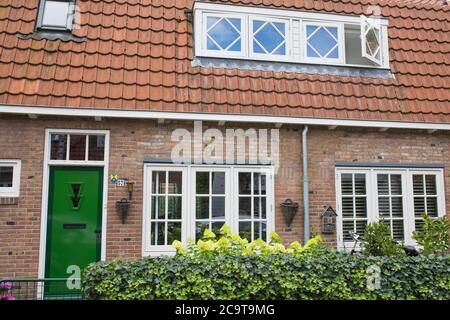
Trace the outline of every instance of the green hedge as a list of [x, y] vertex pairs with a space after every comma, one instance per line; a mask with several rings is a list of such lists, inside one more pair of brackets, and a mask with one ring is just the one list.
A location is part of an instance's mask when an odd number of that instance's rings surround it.
[[[288, 254], [281, 252], [267, 255], [261, 254], [213, 254], [177, 255], [173, 257], [146, 258], [136, 261], [122, 261], [102, 262], [90, 265], [85, 271], [83, 283], [85, 295], [89, 299], [439, 299], [450, 300], [450, 259], [446, 257], [376, 257], [351, 256], [319, 245], [301, 254]], [[380, 289], [369, 289], [367, 285], [368, 269], [377, 265], [381, 271]]]

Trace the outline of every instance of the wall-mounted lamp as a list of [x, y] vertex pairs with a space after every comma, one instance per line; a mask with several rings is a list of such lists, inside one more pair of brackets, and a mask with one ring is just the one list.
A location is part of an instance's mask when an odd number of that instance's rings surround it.
[[290, 199], [286, 199], [281, 205], [283, 215], [288, 228], [290, 228], [293, 220], [297, 213], [299, 205], [297, 202], [294, 202]]
[[134, 182], [128, 181], [130, 182], [126, 182], [127, 189], [128, 193], [128, 199], [124, 198], [119, 201], [116, 202], [116, 209], [119, 216], [122, 222], [124, 225], [129, 214], [130, 208], [132, 204], [132, 198], [134, 186]]
[[133, 200], [132, 199], [132, 197], [134, 186], [134, 182], [128, 181], [130, 182], [126, 182], [128, 192], [129, 196], [129, 201]]

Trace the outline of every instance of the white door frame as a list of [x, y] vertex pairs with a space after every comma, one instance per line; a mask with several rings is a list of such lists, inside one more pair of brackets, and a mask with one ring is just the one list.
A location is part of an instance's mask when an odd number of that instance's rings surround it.
[[[108, 130], [54, 129], [46, 129], [45, 132], [44, 158], [43, 171], [41, 209], [40, 238], [38, 277], [45, 278], [45, 268], [48, 210], [49, 182], [50, 166], [58, 166], [103, 167], [103, 183], [102, 224], [101, 247], [101, 259], [103, 262], [106, 258], [107, 208], [109, 173], [109, 159], [110, 131]], [[81, 161], [59, 160], [50, 160], [51, 142], [51, 134], [78, 134], [105, 135], [105, 146], [104, 161]], [[69, 149], [69, 145], [67, 145], [67, 150]]]

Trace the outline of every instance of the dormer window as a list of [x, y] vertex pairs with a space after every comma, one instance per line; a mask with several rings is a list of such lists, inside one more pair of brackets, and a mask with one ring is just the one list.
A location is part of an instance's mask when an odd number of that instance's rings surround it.
[[387, 20], [361, 16], [350, 16], [255, 7], [250, 7], [205, 3], [196, 3], [194, 7], [195, 26], [195, 55], [199, 57], [228, 58], [264, 61], [280, 61], [292, 63], [314, 64], [389, 69], [387, 25]]
[[37, 28], [43, 30], [57, 30], [64, 31], [72, 29], [72, 23], [74, 11], [74, 0], [41, 0], [40, 4]]

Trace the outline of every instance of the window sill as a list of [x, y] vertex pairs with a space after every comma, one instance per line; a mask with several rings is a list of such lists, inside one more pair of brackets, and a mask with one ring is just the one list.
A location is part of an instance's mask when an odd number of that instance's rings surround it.
[[390, 70], [391, 69], [357, 67], [349, 66], [338, 66], [297, 63], [279, 62], [257, 61], [237, 59], [202, 57], [195, 57], [192, 62], [192, 67], [218, 68], [231, 69], [250, 70], [265, 71], [288, 72], [314, 74], [353, 77], [361, 77], [387, 79], [393, 79], [394, 77]]

